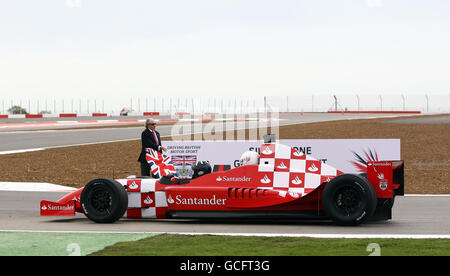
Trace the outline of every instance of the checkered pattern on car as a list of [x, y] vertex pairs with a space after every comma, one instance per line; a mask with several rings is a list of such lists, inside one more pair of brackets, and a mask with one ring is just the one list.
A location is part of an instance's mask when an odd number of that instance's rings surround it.
[[279, 144], [262, 144], [260, 154], [260, 162], [257, 170], [264, 176], [260, 179], [262, 185], [261, 188], [283, 190], [299, 194], [299, 196], [304, 196], [311, 192], [324, 182], [327, 182], [338, 175], [342, 174], [342, 172], [322, 162], [291, 147]]
[[127, 189], [128, 199], [128, 208], [126, 213], [126, 217], [131, 218], [164, 218], [168, 206], [167, 203], [166, 196], [164, 191], [160, 191], [156, 192], [155, 188], [157, 179], [125, 179], [123, 180], [118, 180], [122, 185], [126, 185]]

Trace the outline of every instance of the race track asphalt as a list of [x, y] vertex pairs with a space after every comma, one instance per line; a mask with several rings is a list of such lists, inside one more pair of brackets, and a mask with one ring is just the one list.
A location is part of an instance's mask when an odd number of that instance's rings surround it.
[[82, 214], [78, 214], [74, 217], [39, 217], [39, 201], [44, 200], [58, 200], [65, 193], [53, 192], [24, 192], [2, 191], [0, 195], [0, 231], [65, 231], [74, 232], [78, 231], [101, 232], [128, 232], [151, 233], [155, 232], [186, 233], [206, 233], [217, 234], [221, 233], [266, 234], [308, 234], [395, 235], [450, 235], [450, 196], [415, 196], [397, 197], [393, 210], [393, 219], [388, 221], [368, 222], [356, 227], [347, 227], [337, 226], [329, 221], [317, 221], [287, 220], [274, 221], [254, 220], [190, 220], [122, 219], [112, 224], [97, 224], [89, 220]]
[[[57, 128], [41, 130], [24, 128], [18, 129], [4, 129], [0, 130], [0, 152], [32, 149], [54, 147], [95, 143], [102, 143], [114, 141], [131, 140], [140, 139], [140, 135], [144, 127], [106, 128], [94, 128], [72, 129], [64, 129], [64, 125]], [[403, 116], [398, 114], [394, 115], [390, 114], [339, 114], [317, 113], [307, 113], [303, 114], [300, 113], [296, 114], [279, 114], [279, 125], [285, 125], [326, 121], [367, 118], [377, 118], [397, 116]], [[157, 130], [160, 132], [161, 136], [172, 136], [172, 126], [158, 126]], [[226, 126], [226, 130], [240, 129], [249, 127], [249, 123], [242, 125], [235, 125], [231, 123]], [[212, 123], [202, 125], [203, 128], [213, 129], [212, 125], [219, 123], [210, 122]]]

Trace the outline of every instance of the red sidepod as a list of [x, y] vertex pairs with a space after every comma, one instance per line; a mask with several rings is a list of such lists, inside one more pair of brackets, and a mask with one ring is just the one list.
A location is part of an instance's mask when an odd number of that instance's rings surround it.
[[253, 188], [233, 188], [215, 187], [203, 188], [181, 187], [168, 187], [166, 191], [168, 206], [170, 210], [175, 210], [228, 211], [238, 209], [246, 209], [266, 207], [283, 204], [300, 198], [298, 194], [285, 191], [281, 191]]

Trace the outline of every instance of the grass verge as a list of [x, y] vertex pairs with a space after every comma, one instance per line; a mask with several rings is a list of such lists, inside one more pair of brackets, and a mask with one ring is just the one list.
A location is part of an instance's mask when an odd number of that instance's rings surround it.
[[92, 254], [96, 256], [210, 256], [367, 256], [373, 253], [378, 253], [382, 256], [450, 256], [450, 239], [333, 239], [311, 238], [281, 237], [255, 237], [233, 236], [201, 235], [180, 235], [164, 234], [130, 242], [120, 242]]
[[115, 244], [119, 242], [134, 241], [154, 235], [155, 234], [115, 233], [106, 233], [48, 232], [6, 232], [0, 231], [0, 256], [83, 256], [100, 250], [107, 246]]

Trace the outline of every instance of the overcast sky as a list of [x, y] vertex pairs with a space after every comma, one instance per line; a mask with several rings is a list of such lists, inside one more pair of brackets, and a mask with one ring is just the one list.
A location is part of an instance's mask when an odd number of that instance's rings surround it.
[[340, 93], [345, 94], [413, 94], [450, 94], [450, 0], [194, 0], [168, 0], [162, 1], [140, 0], [0, 0], [0, 98], [27, 97], [106, 97], [159, 95], [164, 96], [193, 95], [227, 95], [236, 96], [318, 94]]

